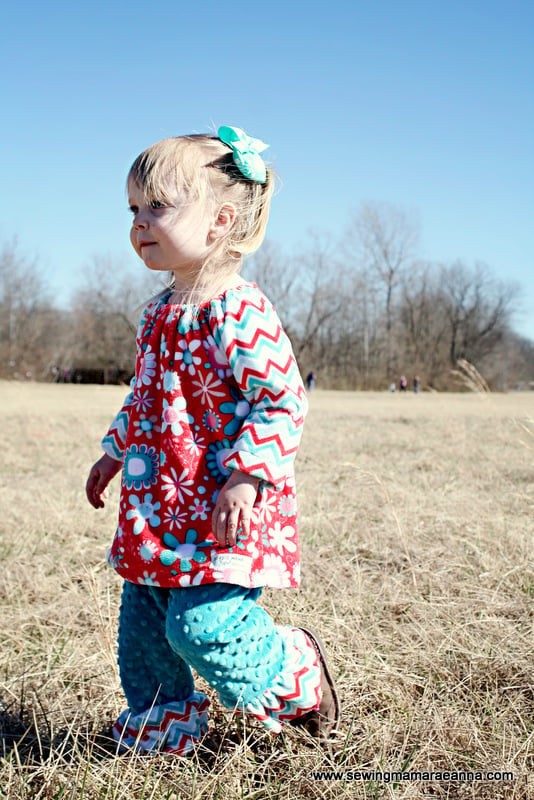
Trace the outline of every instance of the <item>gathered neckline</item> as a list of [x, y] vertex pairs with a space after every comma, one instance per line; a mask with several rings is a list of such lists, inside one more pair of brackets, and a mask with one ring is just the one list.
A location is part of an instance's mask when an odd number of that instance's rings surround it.
[[235, 286], [230, 287], [209, 299], [200, 303], [189, 303], [169, 302], [169, 299], [175, 291], [171, 288], [164, 292], [158, 299], [158, 306], [162, 306], [164, 305], [171, 308], [179, 308], [183, 310], [190, 309], [200, 309], [209, 306], [214, 302], [223, 298], [229, 294], [229, 293], [241, 290], [245, 288], [258, 288], [255, 284], [244, 280], [244, 281]]

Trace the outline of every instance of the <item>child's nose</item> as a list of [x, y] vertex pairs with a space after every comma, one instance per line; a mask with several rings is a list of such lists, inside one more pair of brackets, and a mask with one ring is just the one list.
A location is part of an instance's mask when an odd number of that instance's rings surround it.
[[133, 221], [133, 226], [135, 230], [146, 229], [148, 226], [148, 219], [146, 214], [141, 210], [135, 214]]

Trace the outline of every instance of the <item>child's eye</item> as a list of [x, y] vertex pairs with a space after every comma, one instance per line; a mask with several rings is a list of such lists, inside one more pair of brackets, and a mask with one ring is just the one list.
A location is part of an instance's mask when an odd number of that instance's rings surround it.
[[160, 201], [155, 200], [150, 203], [150, 207], [153, 209], [161, 209], [166, 207], [166, 204]]
[[138, 207], [134, 205], [130, 205], [129, 207], [129, 211], [134, 215], [138, 213]]

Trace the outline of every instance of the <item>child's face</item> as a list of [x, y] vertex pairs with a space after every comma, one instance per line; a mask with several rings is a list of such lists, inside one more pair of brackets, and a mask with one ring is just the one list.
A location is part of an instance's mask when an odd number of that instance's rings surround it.
[[149, 269], [157, 271], [174, 271], [177, 281], [188, 284], [193, 282], [213, 246], [213, 216], [201, 201], [190, 201], [176, 193], [176, 199], [173, 206], [154, 207], [146, 203], [143, 191], [131, 180], [128, 185], [129, 203], [133, 216], [130, 238], [135, 251]]

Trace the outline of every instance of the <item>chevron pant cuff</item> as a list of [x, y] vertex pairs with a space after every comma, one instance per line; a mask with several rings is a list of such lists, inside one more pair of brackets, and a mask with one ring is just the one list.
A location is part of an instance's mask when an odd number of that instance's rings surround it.
[[275, 678], [271, 687], [259, 698], [245, 706], [242, 710], [258, 719], [271, 733], [280, 733], [285, 722], [296, 718], [312, 710], [318, 709], [322, 698], [321, 681], [321, 670], [317, 653], [302, 630], [281, 626], [276, 629], [283, 638], [284, 646], [284, 660], [280, 671]]
[[155, 705], [143, 712], [134, 715], [129, 708], [122, 712], [113, 727], [113, 737], [117, 741], [120, 750], [127, 750], [131, 749], [146, 753], [165, 752], [183, 756], [188, 754], [199, 740], [208, 730], [208, 720], [207, 709], [210, 704], [208, 698], [200, 692], [194, 692], [187, 700]]

